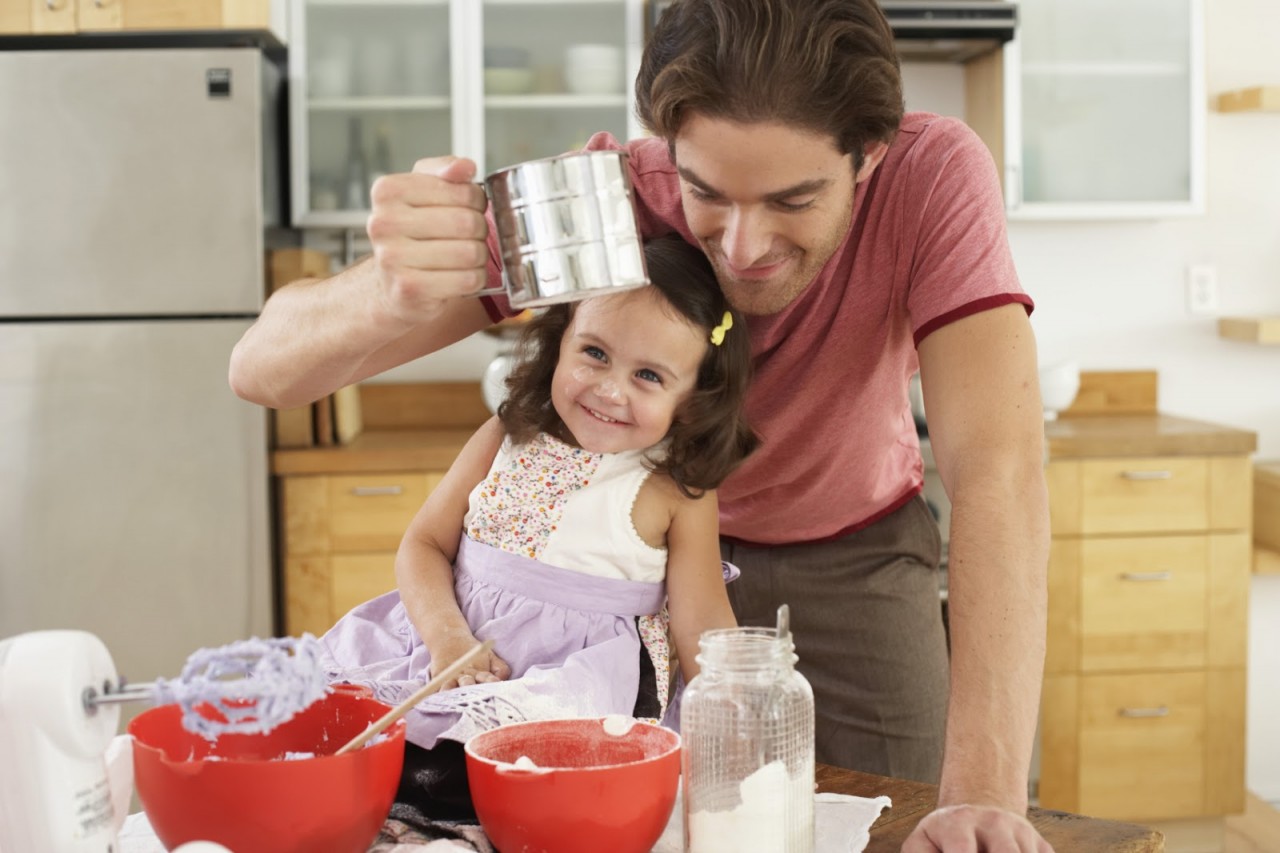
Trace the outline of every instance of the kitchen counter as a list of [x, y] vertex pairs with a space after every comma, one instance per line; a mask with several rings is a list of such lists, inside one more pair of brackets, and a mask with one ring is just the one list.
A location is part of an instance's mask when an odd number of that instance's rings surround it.
[[[884, 812], [873, 826], [866, 852], [871, 853], [896, 853], [912, 830], [936, 806], [938, 790], [936, 786], [822, 765], [818, 765], [816, 777], [819, 791], [867, 797], [886, 795], [892, 800], [892, 807]], [[1058, 851], [1089, 851], [1093, 853], [1158, 853], [1165, 849], [1163, 834], [1151, 828], [1131, 823], [1090, 818], [1064, 812], [1032, 808], [1027, 816], [1044, 838]]]
[[361, 433], [347, 445], [277, 450], [272, 454], [272, 473], [281, 476], [307, 474], [373, 473], [411, 470], [446, 470], [474, 432], [474, 428], [462, 429], [415, 429], [371, 430]]
[[[1091, 457], [1205, 455], [1251, 453], [1257, 448], [1254, 432], [1166, 414], [1064, 416], [1045, 424], [1047, 452], [1050, 460]], [[278, 475], [388, 472], [403, 470], [446, 470], [474, 429], [378, 429], [364, 432], [347, 445], [274, 451], [271, 470]]]
[[1253, 453], [1256, 449], [1257, 437], [1254, 432], [1171, 415], [1155, 413], [1147, 414], [1065, 416], [1045, 424], [1047, 454], [1050, 461], [1075, 458], [1133, 456], [1187, 456]]

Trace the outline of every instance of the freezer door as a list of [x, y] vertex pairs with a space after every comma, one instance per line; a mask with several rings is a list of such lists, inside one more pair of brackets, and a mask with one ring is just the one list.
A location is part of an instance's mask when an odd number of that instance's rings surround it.
[[0, 317], [66, 315], [244, 314], [257, 312], [263, 298], [263, 58], [257, 49], [188, 49], [0, 51], [0, 200]]
[[37, 629], [80, 628], [101, 636], [120, 671], [134, 681], [176, 676], [192, 650], [272, 631], [265, 411], [235, 398], [226, 382], [227, 355], [248, 321], [148, 322], [38, 323], [0, 325], [0, 637]]

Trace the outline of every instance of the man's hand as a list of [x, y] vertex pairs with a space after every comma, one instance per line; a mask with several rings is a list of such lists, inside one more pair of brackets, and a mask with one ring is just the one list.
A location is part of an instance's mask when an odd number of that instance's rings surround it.
[[[511, 676], [510, 666], [491, 650], [474, 658], [457, 676], [441, 686], [441, 691], [461, 686], [467, 686], [479, 683], [491, 683], [505, 680]], [[438, 640], [430, 647], [431, 655], [431, 669], [433, 674], [442, 671], [472, 649], [478, 641], [468, 633], [456, 632], [446, 638]]]
[[923, 818], [902, 847], [902, 853], [1053, 853], [1053, 848], [1040, 835], [1024, 816], [995, 806], [954, 805], [940, 808]]
[[408, 327], [435, 314], [446, 300], [475, 292], [485, 286], [488, 255], [485, 239], [487, 230], [484, 214], [487, 202], [483, 188], [474, 182], [476, 167], [472, 160], [450, 156], [419, 160], [410, 173], [386, 175], [376, 180], [371, 191], [372, 210], [367, 223], [380, 300], [384, 311]]

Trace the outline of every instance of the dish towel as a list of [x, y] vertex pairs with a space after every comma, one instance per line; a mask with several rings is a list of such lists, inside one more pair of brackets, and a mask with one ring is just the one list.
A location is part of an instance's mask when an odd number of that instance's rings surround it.
[[[885, 808], [891, 807], [891, 799], [885, 795], [871, 798], [829, 793], [816, 793], [815, 798], [815, 826], [814, 853], [863, 853], [870, 839], [870, 829]], [[651, 853], [683, 853], [683, 823], [681, 798], [677, 796], [676, 803], [666, 829]]]

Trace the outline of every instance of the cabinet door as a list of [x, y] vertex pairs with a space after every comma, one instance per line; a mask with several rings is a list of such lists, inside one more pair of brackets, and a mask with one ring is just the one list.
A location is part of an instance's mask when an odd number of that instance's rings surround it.
[[407, 171], [421, 158], [450, 154], [472, 158], [477, 164], [478, 177], [521, 161], [558, 154], [582, 146], [593, 132], [608, 131], [623, 141], [641, 135], [633, 110], [632, 82], [639, 66], [646, 0], [291, 0], [290, 82], [293, 224], [303, 227], [364, 228], [370, 186], [380, 173]]
[[83, 9], [86, 5], [96, 5], [103, 9], [107, 3], [122, 9], [124, 28], [130, 30], [177, 29], [214, 29], [222, 26], [222, 0], [79, 0]]
[[331, 559], [331, 621], [335, 623], [354, 607], [397, 588], [395, 573], [395, 551], [334, 555]]
[[112, 31], [122, 29], [124, 25], [123, 16], [123, 7], [126, 2], [137, 4], [139, 0], [77, 0], [77, 29], [81, 31]]
[[369, 188], [380, 172], [408, 172], [417, 159], [448, 154], [474, 156], [477, 147], [458, 135], [454, 115], [457, 82], [453, 70], [463, 61], [466, 48], [461, 25], [471, 0], [389, 0], [373, 3], [357, 0], [292, 0], [290, 49], [292, 189], [293, 224], [300, 226], [363, 228], [367, 213]]
[[30, 22], [29, 32], [33, 34], [58, 34], [75, 33], [77, 26], [77, 0], [27, 0], [29, 8]]
[[32, 32], [33, 5], [32, 0], [0, 0], [0, 34], [6, 35], [15, 34], [27, 34]]
[[546, 157], [583, 147], [593, 132], [606, 131], [623, 141], [639, 132], [631, 124], [632, 85], [638, 65], [640, 10], [627, 0], [564, 0], [536, 3], [519, 0], [482, 0], [480, 84], [484, 110], [473, 117], [481, 122], [477, 129], [484, 142], [484, 171], [492, 171], [532, 159]]
[[1080, 753], [1079, 808], [1083, 813], [1106, 818], [1145, 820], [1191, 816], [1203, 814], [1206, 776], [1205, 737], [1207, 726], [1207, 680], [1204, 671], [1153, 675], [1137, 674], [1094, 676], [1080, 678]]
[[1011, 46], [1006, 78], [1012, 95], [1009, 99], [1006, 186], [1011, 218], [1135, 218], [1203, 212], [1203, 139], [1205, 115], [1202, 48], [1202, 0], [1038, 0], [1020, 5], [1019, 36]]

